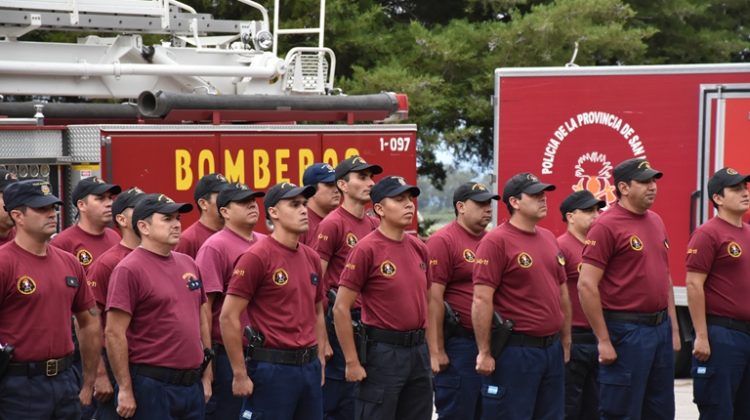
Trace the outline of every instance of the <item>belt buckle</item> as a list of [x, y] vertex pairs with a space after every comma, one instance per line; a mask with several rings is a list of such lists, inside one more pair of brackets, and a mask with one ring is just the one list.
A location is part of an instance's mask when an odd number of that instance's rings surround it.
[[50, 359], [52, 360], [47, 360], [45, 363], [45, 374], [48, 378], [49, 377], [57, 376], [59, 372], [59, 359]]

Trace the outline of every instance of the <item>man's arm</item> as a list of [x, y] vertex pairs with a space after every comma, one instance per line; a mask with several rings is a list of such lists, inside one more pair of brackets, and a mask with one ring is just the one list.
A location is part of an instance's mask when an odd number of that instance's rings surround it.
[[336, 301], [333, 308], [334, 318], [334, 324], [337, 336], [344, 355], [346, 365], [345, 370], [345, 377], [348, 382], [357, 382], [366, 378], [366, 372], [361, 364], [357, 354], [352, 326], [351, 309], [356, 299], [358, 293], [344, 286], [339, 286]]
[[495, 369], [495, 360], [491, 353], [491, 327], [494, 310], [493, 303], [493, 297], [496, 289], [488, 285], [474, 284], [474, 290], [472, 308], [472, 323], [478, 348], [478, 352], [476, 366], [476, 371], [482, 375], [490, 375]]
[[[203, 303], [200, 308], [200, 332], [203, 348], [211, 348], [212, 344], [211, 339], [211, 321], [212, 307], [210, 303], [214, 299], [207, 299], [207, 302]], [[204, 390], [204, 398], [206, 402], [211, 398], [212, 392], [213, 370], [212, 368], [213, 360], [207, 366], [203, 372], [202, 379]], [[212, 292], [211, 296], [216, 296]]]
[[242, 345], [242, 326], [240, 320], [241, 312], [246, 309], [249, 301], [239, 296], [229, 294], [225, 297], [220, 316], [220, 326], [222, 338], [231, 366], [233, 374], [232, 392], [234, 396], [241, 397], [250, 396], [253, 392], [253, 383], [247, 374], [247, 370], [244, 359]]
[[678, 326], [676, 311], [674, 295], [674, 289], [671, 276], [670, 274], [669, 280], [668, 303], [668, 313], [670, 317], [672, 331], [672, 335], [673, 349], [675, 352], [680, 351], [682, 345], [679, 330], [679, 324]]
[[561, 332], [561, 341], [564, 352], [564, 361], [567, 363], [570, 359], [570, 350], [572, 342], [571, 325], [572, 327], [572, 307], [569, 295], [567, 284], [564, 283], [560, 285], [560, 291], [561, 305], [564, 316], [564, 322]]
[[616, 352], [611, 342], [603, 313], [598, 286], [604, 273], [602, 269], [587, 263], [583, 263], [581, 269], [578, 282], [578, 290], [582, 308], [598, 340], [599, 362], [606, 365], [614, 363], [617, 357]]
[[75, 317], [79, 327], [78, 334], [83, 367], [83, 384], [79, 395], [82, 405], [90, 405], [94, 389], [94, 385], [97, 374], [97, 369], [101, 359], [101, 329], [100, 312], [97, 305], [88, 310], [76, 313]]
[[326, 349], [331, 347], [328, 342], [328, 338], [324, 315], [324, 312], [322, 302], [317, 302], [315, 307], [316, 309], [316, 337], [318, 345], [318, 356], [320, 360], [322, 375], [321, 386], [325, 383], [325, 378]]
[[694, 344], [693, 354], [697, 360], [704, 362], [708, 360], [711, 354], [710, 343], [708, 337], [705, 304], [705, 299], [704, 284], [708, 274], [688, 271], [686, 279], [688, 306], [696, 336]]
[[107, 320], [105, 332], [108, 358], [118, 385], [117, 412], [121, 417], [128, 418], [132, 417], [135, 413], [137, 407], [133, 392], [132, 381], [129, 368], [128, 343], [126, 333], [132, 318], [130, 314], [122, 310], [111, 308], [107, 313]]
[[444, 299], [445, 285], [433, 282], [428, 292], [429, 312], [429, 325], [427, 331], [427, 337], [431, 363], [432, 371], [436, 374], [445, 369], [449, 363], [449, 359], [445, 351], [444, 338]]

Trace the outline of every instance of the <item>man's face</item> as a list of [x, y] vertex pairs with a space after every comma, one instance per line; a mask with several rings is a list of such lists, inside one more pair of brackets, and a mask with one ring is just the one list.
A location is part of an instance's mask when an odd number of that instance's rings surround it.
[[275, 226], [280, 227], [289, 232], [300, 234], [307, 232], [309, 228], [307, 212], [307, 199], [301, 195], [294, 197], [280, 200], [274, 207], [268, 208]]
[[733, 214], [743, 214], [747, 212], [750, 207], [750, 195], [748, 192], [747, 184], [743, 182], [740, 184], [723, 188], [723, 197], [718, 195], [714, 195], [714, 199], [721, 209], [725, 210]]
[[657, 193], [657, 189], [656, 178], [653, 178], [643, 181], [632, 180], [628, 182], [620, 182], [619, 184], [623, 198], [629, 202], [634, 208], [644, 211], [650, 209], [654, 204]]
[[309, 200], [314, 202], [320, 208], [327, 212], [333, 211], [340, 204], [341, 196], [335, 182], [329, 183], [321, 183], [323, 182], [317, 184], [316, 194]]
[[207, 217], [212, 220], [218, 223], [223, 223], [223, 219], [219, 216], [218, 212], [217, 203], [218, 192], [212, 192], [205, 198], [199, 199], [198, 204], [202, 212], [201, 217]]
[[368, 170], [355, 172], [350, 172], [348, 181], [341, 179], [336, 182], [339, 188], [343, 191], [344, 195], [356, 201], [363, 202], [367, 202], [371, 199], [370, 194], [371, 190], [375, 183], [373, 179], [373, 174]]
[[112, 221], [112, 210], [113, 196], [110, 192], [106, 192], [101, 195], [91, 194], [78, 201], [77, 205], [82, 219], [83, 217], [90, 223], [96, 226], [103, 227], [107, 226]]
[[459, 212], [459, 217], [461, 217], [466, 225], [473, 231], [480, 231], [486, 229], [492, 218], [492, 211], [491, 200], [481, 202], [477, 202], [469, 199], [464, 202], [457, 203], [457, 207]]
[[13, 226], [13, 222], [9, 214], [5, 211], [4, 206], [3, 194], [4, 193], [0, 192], [0, 229], [5, 230], [9, 230]]
[[47, 239], [57, 232], [57, 206], [54, 205], [37, 208], [27, 208], [24, 213], [19, 209], [15, 209], [10, 212], [18, 229], [22, 230], [30, 236], [34, 237], [42, 241]]
[[534, 194], [522, 193], [520, 198], [510, 197], [510, 203], [520, 215], [531, 220], [540, 221], [547, 215], [547, 208], [546, 195], [544, 191]]
[[415, 216], [415, 206], [412, 200], [411, 192], [407, 191], [394, 197], [386, 197], [379, 203], [375, 204], [374, 209], [381, 218], [387, 221], [390, 225], [402, 228], [407, 228], [412, 222]]
[[144, 240], [147, 238], [156, 243], [164, 245], [176, 246], [179, 240], [181, 232], [180, 214], [176, 212], [167, 214], [158, 213], [154, 213], [149, 220], [138, 220], [141, 236]]
[[259, 216], [259, 207], [256, 198], [252, 196], [252, 198], [237, 202], [230, 202], [225, 209], [226, 219], [229, 223], [248, 226], [253, 226], [257, 223]]
[[600, 215], [600, 210], [598, 206], [594, 206], [586, 209], [576, 209], [573, 211], [568, 213], [568, 222], [577, 231], [584, 235], [587, 233], [594, 221]]
[[116, 216], [115, 216], [117, 223], [121, 229], [132, 229], [132, 220], [133, 208], [126, 208], [126, 209]]

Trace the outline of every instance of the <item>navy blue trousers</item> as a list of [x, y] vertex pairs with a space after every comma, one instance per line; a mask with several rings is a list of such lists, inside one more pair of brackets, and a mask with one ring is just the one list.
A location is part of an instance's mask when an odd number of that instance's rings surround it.
[[496, 366], [493, 374], [482, 379], [482, 420], [526, 420], [530, 419], [547, 420], [562, 420], [564, 411], [564, 360], [562, 347], [559, 340], [547, 348], [507, 346], [496, 360]]
[[334, 329], [331, 317], [326, 314], [326, 324], [329, 343], [333, 351], [333, 356], [326, 362], [325, 371], [326, 380], [322, 390], [323, 398], [324, 420], [350, 420], [354, 418], [354, 383], [345, 382], [345, 361], [344, 356]]
[[608, 365], [600, 365], [599, 370], [600, 402], [601, 419], [627, 419], [631, 420], [644, 419], [674, 419], [675, 413], [674, 388], [674, 360], [671, 325], [668, 316], [660, 325], [653, 326], [615, 321], [607, 321], [608, 330], [617, 355], [615, 363]]
[[7, 375], [0, 380], [0, 420], [35, 419], [79, 420], [81, 415], [81, 409], [79, 397], [80, 387], [80, 380], [75, 370], [70, 368], [54, 377], [47, 377], [43, 375], [31, 376], [15, 376]]
[[596, 344], [572, 344], [571, 349], [571, 355], [565, 370], [565, 420], [592, 420], [599, 419], [599, 406], [597, 377], [598, 373], [598, 352]]
[[446, 370], [436, 375], [434, 379], [435, 391], [435, 404], [439, 420], [466, 420], [479, 419], [481, 411], [481, 397], [480, 390], [482, 381], [481, 376], [476, 373], [476, 358], [479, 351], [474, 338], [452, 337], [445, 341], [445, 349], [450, 362]]
[[708, 330], [709, 342], [711, 350], [711, 357], [705, 362], [699, 362], [694, 358], [692, 370], [694, 393], [694, 401], [699, 408], [701, 420], [711, 420], [750, 419], [750, 334], [735, 330], [708, 324]]
[[[133, 420], [150, 420], [154, 419], [175, 420], [203, 420], [205, 416], [205, 405], [203, 387], [201, 382], [188, 386], [168, 384], [151, 378], [139, 375], [136, 373], [132, 375], [133, 391], [137, 406]], [[116, 386], [115, 391], [115, 398], [117, 398], [119, 390]]]
[[314, 360], [301, 366], [252, 361], [248, 362], [248, 373], [254, 385], [253, 394], [249, 397], [244, 399], [239, 419], [244, 420], [321, 420], [323, 416], [321, 380], [322, 376], [320, 361], [316, 357]]
[[212, 396], [206, 405], [206, 420], [213, 420], [235, 419], [240, 415], [242, 404], [242, 398], [233, 396], [232, 391], [232, 387], [233, 375], [228, 357], [225, 351], [221, 350], [217, 354], [214, 360], [215, 368], [214, 380], [212, 386]]

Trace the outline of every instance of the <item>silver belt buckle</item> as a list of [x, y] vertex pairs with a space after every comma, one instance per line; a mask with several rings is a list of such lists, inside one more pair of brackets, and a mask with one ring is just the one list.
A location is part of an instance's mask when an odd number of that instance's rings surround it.
[[45, 363], [45, 376], [50, 377], [58, 375], [59, 371], [59, 359], [53, 359], [51, 360], [47, 360]]

